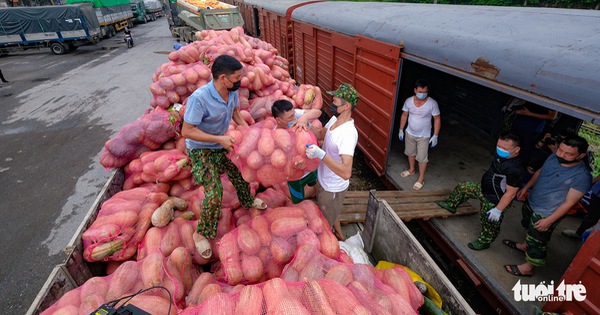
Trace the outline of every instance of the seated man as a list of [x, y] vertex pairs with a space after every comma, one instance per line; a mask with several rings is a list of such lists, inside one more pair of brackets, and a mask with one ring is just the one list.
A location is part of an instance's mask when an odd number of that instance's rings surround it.
[[498, 235], [505, 210], [509, 208], [525, 176], [525, 171], [518, 157], [520, 149], [519, 138], [515, 135], [509, 133], [500, 135], [496, 149], [497, 155], [492, 162], [490, 168], [484, 173], [480, 184], [473, 182], [464, 182], [456, 186], [446, 201], [436, 202], [439, 206], [453, 213], [460, 204], [472, 198], [478, 199], [481, 203], [480, 214], [480, 219], [482, 230], [477, 240], [468, 244], [469, 248], [475, 250], [487, 249]]
[[[287, 100], [277, 100], [272, 106], [272, 115], [276, 120], [277, 124], [276, 128], [290, 128], [293, 130], [305, 130], [310, 127], [309, 120], [318, 119], [321, 115], [321, 110], [317, 109], [311, 109], [305, 110], [293, 108], [293, 104]], [[316, 192], [315, 186], [317, 181], [317, 171], [305, 173], [301, 179], [288, 182], [288, 186], [290, 191], [291, 200], [295, 204], [299, 203], [305, 199], [305, 196], [315, 196]]]

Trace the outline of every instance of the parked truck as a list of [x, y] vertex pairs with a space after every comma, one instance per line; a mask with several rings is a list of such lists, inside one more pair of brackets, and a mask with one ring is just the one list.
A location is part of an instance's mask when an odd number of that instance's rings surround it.
[[162, 7], [161, 3], [157, 0], [131, 0], [130, 4], [131, 8], [134, 18], [134, 22], [139, 23], [146, 23], [149, 21], [154, 21], [161, 16]]
[[226, 30], [243, 25], [243, 19], [239, 8], [219, 1], [187, 0], [169, 0], [165, 5], [165, 12], [167, 16], [171, 33], [175, 37], [179, 37], [185, 42], [191, 42], [195, 40], [195, 32], [207, 29], [218, 30]]
[[127, 27], [133, 27], [133, 13], [130, 6], [129, 0], [67, 0], [67, 4], [86, 3], [92, 3], [96, 15], [100, 25], [101, 36], [104, 38], [109, 38], [117, 34], [115, 33]]
[[49, 47], [54, 54], [63, 54], [69, 51], [74, 51], [77, 47], [98, 42], [100, 35], [100, 25], [92, 6], [88, 4], [79, 4], [77, 5], [53, 6], [23, 7], [0, 8], [0, 55], [8, 53], [12, 51], [43, 47]]

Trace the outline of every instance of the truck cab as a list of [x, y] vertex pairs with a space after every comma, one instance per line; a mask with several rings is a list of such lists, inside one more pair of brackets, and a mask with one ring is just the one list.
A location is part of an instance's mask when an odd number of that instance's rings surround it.
[[134, 22], [139, 23], [147, 23], [148, 21], [152, 21], [156, 20], [156, 16], [153, 14], [148, 14], [144, 1], [138, 0], [136, 1], [131, 1], [130, 4], [131, 8], [134, 18]]

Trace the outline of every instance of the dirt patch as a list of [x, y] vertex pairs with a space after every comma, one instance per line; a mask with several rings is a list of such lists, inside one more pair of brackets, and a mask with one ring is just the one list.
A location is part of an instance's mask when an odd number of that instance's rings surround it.
[[364, 159], [364, 155], [357, 149], [354, 156], [353, 165], [352, 175], [350, 179], [349, 191], [367, 191], [372, 189], [379, 190], [388, 190], [384, 184], [374, 171], [367, 164]]

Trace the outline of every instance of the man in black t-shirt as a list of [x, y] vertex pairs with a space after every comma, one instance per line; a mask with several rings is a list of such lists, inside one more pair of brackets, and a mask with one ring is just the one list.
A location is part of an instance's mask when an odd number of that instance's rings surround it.
[[525, 171], [518, 156], [520, 149], [520, 144], [518, 136], [511, 134], [504, 134], [499, 137], [496, 149], [496, 156], [492, 162], [490, 167], [483, 175], [480, 184], [470, 181], [458, 184], [446, 201], [435, 202], [441, 207], [453, 213], [460, 204], [472, 198], [478, 199], [481, 203], [480, 214], [480, 219], [482, 230], [477, 240], [469, 243], [468, 247], [474, 250], [480, 250], [488, 248], [498, 235], [505, 210], [509, 208], [525, 176]]

